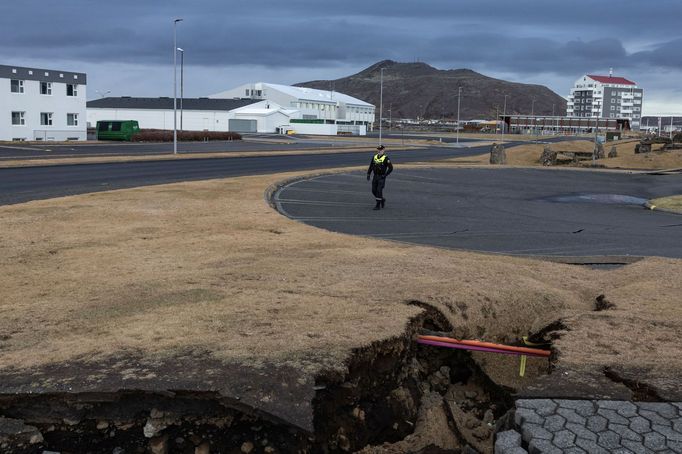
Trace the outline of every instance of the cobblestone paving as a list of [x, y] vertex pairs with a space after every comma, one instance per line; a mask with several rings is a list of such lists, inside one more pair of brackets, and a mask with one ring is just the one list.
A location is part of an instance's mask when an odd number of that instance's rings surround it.
[[516, 429], [498, 433], [495, 445], [495, 454], [540, 453], [587, 453], [591, 454], [610, 453], [682, 453], [682, 403], [660, 403], [596, 400], [525, 399], [517, 400], [514, 424]]

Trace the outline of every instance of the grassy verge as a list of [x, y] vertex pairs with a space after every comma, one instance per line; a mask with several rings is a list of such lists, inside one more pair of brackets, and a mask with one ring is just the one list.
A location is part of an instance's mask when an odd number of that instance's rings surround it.
[[677, 213], [682, 214], [682, 195], [678, 195], [674, 196], [666, 197], [654, 199], [649, 201], [649, 205], [656, 208], [665, 210]]
[[[264, 189], [297, 173], [175, 184], [92, 194], [0, 207], [0, 370], [29, 370], [78, 359], [95, 362], [131, 352], [141, 355], [144, 365], [191, 352], [204, 352], [214, 360], [257, 367], [265, 362], [283, 364], [314, 374], [325, 368], [342, 368], [351, 349], [400, 334], [418, 309], [405, 303], [416, 299], [438, 308], [451, 321], [457, 336], [507, 342], [561, 319], [568, 328], [557, 342], [560, 364], [575, 371], [601, 372], [604, 367], [642, 368], [642, 382], [652, 377], [678, 379], [682, 356], [674, 340], [682, 337], [682, 260], [648, 259], [615, 271], [601, 271], [525, 259], [452, 251], [349, 236], [320, 230], [282, 217], [263, 200]], [[616, 308], [594, 313], [594, 298], [603, 292]]]
[[[662, 152], [661, 145], [655, 145], [651, 153], [641, 154], [635, 154], [634, 152], [637, 141], [610, 142], [605, 145], [605, 153], [608, 154], [612, 147], [616, 146], [617, 157], [597, 160], [596, 164], [607, 168], [622, 169], [655, 170], [682, 168], [682, 150]], [[526, 144], [506, 147], [508, 164], [515, 166], [541, 166], [540, 157], [546, 144]], [[594, 148], [594, 144], [589, 140], [583, 140], [569, 141], [550, 144], [551, 149], [557, 151], [576, 152], [591, 152]], [[450, 160], [447, 162], [489, 165], [489, 154], [485, 153], [477, 156]], [[580, 165], [591, 165], [593, 161], [583, 161]]]

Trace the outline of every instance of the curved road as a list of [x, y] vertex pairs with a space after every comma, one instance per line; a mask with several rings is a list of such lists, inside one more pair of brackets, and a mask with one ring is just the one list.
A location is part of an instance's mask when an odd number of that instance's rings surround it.
[[[39, 167], [0, 168], [0, 205], [19, 203], [32, 200], [108, 190], [186, 181], [272, 173], [301, 170], [333, 168], [368, 164], [373, 151], [369, 147], [367, 152], [342, 152], [330, 154], [313, 154], [224, 158], [192, 159], [47, 166]], [[394, 151], [390, 152], [391, 159], [397, 163], [434, 160], [477, 155], [488, 151], [490, 147], [456, 148], [441, 147], [417, 150]]]
[[397, 168], [388, 179], [386, 191], [387, 203], [385, 210], [373, 211], [374, 200], [363, 172], [328, 175], [291, 183], [276, 193], [275, 200], [280, 211], [293, 219], [333, 231], [415, 243], [515, 255], [568, 256], [645, 256], [682, 257], [682, 216], [647, 210], [641, 205], [649, 198], [682, 193], [682, 175], [655, 175], [549, 169], [441, 168], [403, 169]]

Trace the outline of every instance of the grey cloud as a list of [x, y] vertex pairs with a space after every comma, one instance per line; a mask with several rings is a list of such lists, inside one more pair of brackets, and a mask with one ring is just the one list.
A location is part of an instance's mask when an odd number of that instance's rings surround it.
[[[285, 3], [265, 0], [240, 1], [208, 0], [193, 2], [170, 0], [99, 2], [72, 0], [49, 4], [38, 0], [27, 0], [20, 2], [5, 2], [0, 13], [0, 39], [5, 57], [56, 58], [90, 62], [113, 62], [146, 65], [169, 64], [172, 54], [171, 32], [172, 17], [182, 17], [186, 20], [178, 26], [179, 45], [186, 49], [187, 64], [217, 67], [233, 65], [259, 65], [278, 68], [314, 68], [353, 64], [364, 66], [385, 58], [407, 61], [417, 58], [423, 61], [449, 62], [449, 67], [468, 67], [526, 74], [539, 72], [580, 73], [609, 67], [632, 68], [647, 65], [682, 70], [682, 58], [679, 53], [680, 39], [660, 38], [678, 30], [676, 22], [682, 14], [682, 3], [677, 0], [657, 0], [655, 8], [638, 0], [622, 0], [616, 9], [612, 3], [583, 0], [568, 2], [552, 2], [551, 7], [540, 6], [536, 0], [459, 2], [450, 0], [348, 0], [341, 2], [294, 0]], [[645, 51], [628, 54], [622, 42], [633, 37], [660, 43]]]

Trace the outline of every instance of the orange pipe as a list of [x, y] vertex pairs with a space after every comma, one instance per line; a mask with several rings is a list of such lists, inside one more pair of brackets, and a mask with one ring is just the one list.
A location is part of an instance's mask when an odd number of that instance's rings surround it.
[[519, 347], [474, 340], [459, 340], [451, 338], [425, 335], [420, 335], [419, 338], [421, 339], [439, 342], [483, 347], [522, 353], [526, 353], [539, 356], [548, 357], [551, 355], [551, 351], [524, 347]]

